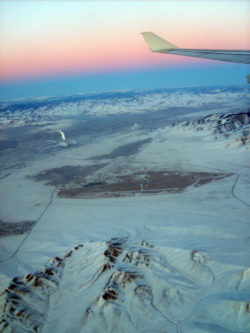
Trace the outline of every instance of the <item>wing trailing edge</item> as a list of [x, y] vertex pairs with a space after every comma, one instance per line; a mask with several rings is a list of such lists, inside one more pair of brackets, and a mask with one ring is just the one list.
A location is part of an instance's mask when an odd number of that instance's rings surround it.
[[207, 49], [182, 49], [151, 32], [143, 32], [142, 35], [148, 46], [152, 52], [166, 53], [171, 54], [194, 57], [223, 61], [239, 63], [250, 64], [250, 50], [229, 50]]

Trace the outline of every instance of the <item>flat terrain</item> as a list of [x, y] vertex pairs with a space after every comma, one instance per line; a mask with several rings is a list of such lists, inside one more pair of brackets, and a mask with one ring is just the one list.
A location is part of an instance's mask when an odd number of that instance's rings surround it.
[[158, 193], [166, 191], [171, 192], [179, 192], [183, 191], [188, 187], [193, 185], [197, 187], [213, 181], [219, 180], [234, 175], [229, 173], [218, 173], [196, 172], [169, 172], [165, 170], [161, 171], [152, 171], [140, 173], [140, 172], [124, 176], [120, 176], [117, 182], [107, 183], [101, 179], [99, 182], [88, 183], [84, 185], [65, 189], [61, 189], [58, 193], [58, 197], [65, 198], [99, 198], [123, 196], [129, 196], [138, 193], [143, 194]]
[[33, 221], [28, 221], [12, 223], [8, 223], [1, 221], [0, 222], [0, 237], [15, 235], [23, 234], [31, 230], [34, 225], [35, 222]]

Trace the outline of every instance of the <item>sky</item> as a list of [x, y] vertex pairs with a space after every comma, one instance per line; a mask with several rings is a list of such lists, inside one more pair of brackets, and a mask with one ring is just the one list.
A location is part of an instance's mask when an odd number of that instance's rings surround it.
[[249, 71], [249, 65], [228, 63], [194, 58], [160, 54], [150, 52], [140, 34], [144, 31], [152, 31], [180, 47], [197, 48], [250, 49], [250, 41], [248, 37], [250, 25], [250, 0], [233, 0], [155, 1], [104, 1], [58, 1], [54, 0], [46, 1], [8, 1], [0, 0], [0, 100], [28, 97], [50, 96], [90, 92], [130, 89], [147, 89], [177, 87], [223, 85], [221, 86], [246, 85], [246, 76]]

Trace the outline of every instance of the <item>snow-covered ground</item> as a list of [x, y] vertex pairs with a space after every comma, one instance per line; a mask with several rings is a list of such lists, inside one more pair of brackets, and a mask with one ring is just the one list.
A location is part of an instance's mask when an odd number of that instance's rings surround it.
[[[207, 112], [194, 117], [194, 113], [185, 115], [186, 121], [176, 119], [176, 123], [149, 130], [142, 126], [127, 127], [114, 133], [106, 133], [83, 143], [76, 137], [77, 145], [59, 147], [51, 154], [46, 149], [25, 162], [21, 167], [1, 170], [1, 221], [8, 222], [36, 221], [35, 226], [27, 233], [1, 238], [0, 276], [1, 280], [0, 310], [3, 314], [0, 328], [0, 332], [125, 332], [158, 332], [199, 333], [210, 332], [237, 333], [250, 331], [250, 304], [249, 223], [248, 181], [249, 177], [249, 116], [217, 115], [203, 118], [212, 112], [210, 107]], [[180, 193], [160, 193], [153, 195], [138, 194], [130, 197], [99, 199], [64, 199], [57, 197], [57, 192], [61, 187], [73, 184], [80, 178], [67, 176], [68, 183], [63, 183], [58, 172], [62, 166], [73, 167], [84, 167], [86, 180], [93, 181], [120, 173], [141, 170], [160, 170], [184, 172], [194, 171], [231, 173], [232, 176], [197, 187], [192, 186]], [[51, 169], [49, 175], [58, 179], [53, 183], [51, 178], [41, 181], [43, 173]], [[71, 141], [66, 132], [66, 140], [62, 140], [60, 133], [54, 140]], [[95, 166], [93, 173], [89, 172], [88, 166]], [[214, 101], [211, 93], [209, 105]], [[147, 99], [146, 105], [151, 107]]]
[[83, 95], [70, 96], [63, 98], [52, 98], [37, 100], [26, 100], [14, 102], [4, 102], [0, 104], [0, 126], [18, 127], [29, 124], [33, 124], [45, 125], [47, 121], [58, 120], [62, 123], [63, 119], [82, 116], [94, 116], [98, 117], [111, 115], [152, 113], [161, 110], [165, 110], [169, 108], [193, 108], [200, 109], [212, 107], [213, 113], [220, 112], [224, 110], [239, 109], [248, 105], [249, 101], [249, 88], [184, 88], [182, 89], [162, 89], [150, 91], [133, 91]]

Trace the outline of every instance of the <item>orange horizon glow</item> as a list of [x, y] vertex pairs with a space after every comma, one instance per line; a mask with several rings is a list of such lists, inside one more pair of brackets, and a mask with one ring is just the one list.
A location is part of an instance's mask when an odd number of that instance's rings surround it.
[[[1, 62], [0, 81], [6, 81], [24, 78], [30, 78], [39, 76], [66, 74], [79, 72], [88, 74], [89, 73], [105, 72], [111, 70], [122, 70], [139, 68], [147, 66], [152, 67], [159, 67], [164, 66], [168, 67], [177, 66], [187, 66], [194, 63], [203, 64], [204, 60], [165, 54], [152, 53], [140, 36], [141, 40], [137, 40], [132, 43], [131, 39], [123, 40], [123, 44], [116, 49], [110, 44], [106, 45], [100, 40], [88, 46], [86, 51], [85, 44], [79, 45], [79, 41], [73, 40], [67, 43], [62, 41], [56, 45], [52, 39], [42, 43], [37, 42], [37, 45], [25, 45], [21, 48], [13, 47], [1, 54]], [[204, 42], [202, 36], [197, 35], [194, 44], [194, 37], [189, 41], [183, 36], [176, 36], [176, 44], [185, 48], [208, 48], [221, 49], [223, 44], [223, 49], [245, 49], [250, 48], [246, 43], [239, 41], [236, 43], [231, 40], [226, 41], [214, 40], [213, 43]]]

